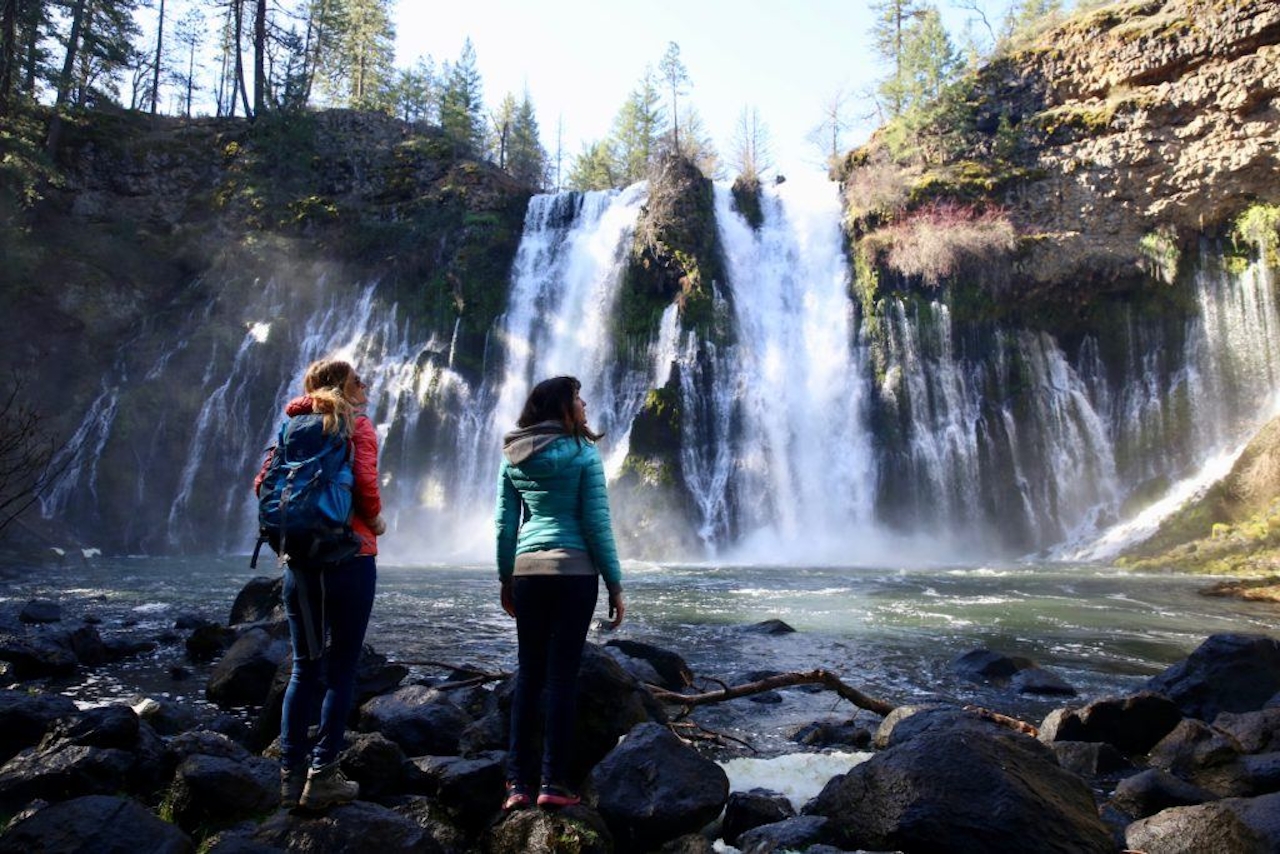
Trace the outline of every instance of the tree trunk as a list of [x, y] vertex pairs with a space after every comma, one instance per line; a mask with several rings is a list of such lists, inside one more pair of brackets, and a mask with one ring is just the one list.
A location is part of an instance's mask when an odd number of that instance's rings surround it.
[[39, 6], [35, 4], [35, 0], [29, 0], [20, 7], [27, 25], [26, 42], [23, 50], [26, 63], [22, 88], [28, 98], [35, 100], [36, 85], [38, 48], [40, 36], [40, 11]]
[[18, 0], [3, 0], [3, 8], [0, 12], [0, 115], [8, 114], [13, 85], [14, 71], [17, 61], [16, 28]]
[[87, 7], [87, 0], [76, 0], [72, 14], [72, 23], [67, 45], [67, 52], [59, 79], [56, 98], [45, 144], [46, 150], [51, 157], [55, 155], [58, 147], [61, 129], [61, 108], [66, 101], [70, 88]]
[[189, 67], [187, 81], [185, 116], [189, 119], [191, 115], [194, 79], [194, 69], [195, 41], [193, 40], [190, 45], [189, 60]]
[[265, 111], [267, 80], [265, 60], [266, 52], [266, 20], [267, 0], [257, 0], [254, 29], [254, 114], [259, 114]]
[[165, 0], [159, 0], [158, 24], [157, 28], [155, 61], [153, 73], [151, 115], [157, 115], [163, 42], [163, 34], [165, 15]]
[[252, 118], [253, 114], [250, 105], [245, 82], [242, 53], [243, 23], [243, 0], [232, 0], [232, 5], [234, 16], [234, 35], [233, 40], [234, 64], [233, 99], [237, 90], [241, 97], [246, 117]]

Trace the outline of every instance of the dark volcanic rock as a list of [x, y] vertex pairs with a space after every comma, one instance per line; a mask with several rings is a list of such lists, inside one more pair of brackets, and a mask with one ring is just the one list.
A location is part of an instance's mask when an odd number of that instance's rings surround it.
[[451, 701], [445, 692], [419, 685], [409, 685], [387, 695], [375, 697], [361, 706], [359, 717], [361, 731], [378, 731], [399, 745], [408, 756], [443, 756], [456, 754], [462, 732], [472, 722], [466, 713]]
[[729, 779], [721, 768], [683, 743], [665, 727], [649, 722], [634, 727], [591, 773], [590, 786], [595, 795], [595, 804], [605, 819], [617, 843], [623, 848], [644, 850], [681, 835], [695, 831], [716, 817], [727, 803]]
[[770, 619], [746, 626], [746, 629], [752, 632], [767, 635], [779, 635], [795, 633], [795, 629], [784, 621], [777, 619]]
[[1006, 682], [1021, 670], [1037, 666], [1032, 660], [1021, 656], [1010, 656], [984, 648], [978, 648], [963, 654], [952, 661], [950, 667], [957, 675], [975, 682], [994, 681], [998, 683]]
[[577, 852], [581, 854], [612, 854], [614, 848], [611, 836], [601, 816], [593, 810], [582, 805], [552, 812], [539, 810], [522, 810], [510, 813], [485, 834], [483, 850], [492, 854], [559, 854], [563, 852]]
[[232, 646], [237, 636], [235, 630], [213, 623], [196, 626], [185, 642], [188, 657], [195, 662], [208, 662], [216, 659]]
[[605, 646], [616, 648], [627, 656], [648, 662], [661, 677], [660, 686], [669, 690], [678, 691], [693, 684], [693, 673], [683, 658], [676, 653], [642, 642], [620, 639], [612, 639], [607, 642]]
[[[981, 736], [998, 736], [1010, 734], [1014, 731], [1004, 725], [983, 717], [977, 712], [956, 706], [937, 704], [901, 705], [885, 716], [873, 738], [873, 746], [879, 750], [900, 744], [926, 733], [935, 732], [950, 732], [960, 728]], [[1048, 757], [1049, 751], [1033, 740], [1019, 739], [1012, 743], [1025, 749], [1035, 751], [1042, 757]]]
[[268, 696], [280, 664], [291, 655], [290, 642], [274, 637], [263, 628], [254, 628], [242, 635], [215, 666], [209, 678], [206, 694], [209, 700], [224, 708], [263, 704]]
[[969, 852], [1014, 851], [1059, 852], [1070, 854], [1114, 852], [1113, 841], [1097, 814], [1092, 795], [1080, 778], [1060, 768], [1046, 749], [1032, 738], [1008, 731], [994, 734], [964, 726], [923, 732], [832, 779], [803, 812], [830, 818], [835, 842], [846, 847], [885, 850]]
[[1218, 799], [1213, 793], [1177, 777], [1162, 769], [1149, 769], [1122, 781], [1117, 785], [1109, 805], [1135, 819], [1147, 817], [1170, 807], [1194, 805]]
[[410, 760], [432, 785], [432, 791], [438, 802], [448, 810], [461, 827], [471, 830], [479, 830], [498, 812], [504, 795], [505, 765], [505, 753], [496, 751], [471, 760], [453, 756], [445, 757], [421, 757]]
[[1232, 798], [1196, 806], [1174, 807], [1133, 823], [1126, 830], [1125, 841], [1128, 848], [1154, 854], [1196, 854], [1203, 852], [1228, 852], [1232, 854], [1273, 854], [1280, 849], [1280, 792], [1253, 798]]
[[795, 811], [788, 799], [782, 795], [768, 790], [756, 788], [746, 792], [734, 792], [730, 793], [725, 809], [722, 825], [722, 838], [729, 844], [739, 848], [738, 839], [741, 834], [756, 827], [775, 823], [795, 816]]
[[813, 747], [848, 747], [865, 748], [870, 745], [872, 738], [872, 731], [860, 723], [857, 718], [845, 720], [820, 720], [799, 727], [789, 735], [791, 741]]
[[1129, 755], [1144, 754], [1176, 727], [1183, 717], [1176, 704], [1164, 696], [1149, 692], [1143, 692], [1136, 695], [1119, 698], [1114, 697], [1099, 699], [1080, 708], [1064, 708], [1051, 711], [1040, 726], [1040, 739], [1045, 742], [1064, 741], [1104, 742]]
[[1053, 672], [1039, 667], [1032, 667], [1020, 671], [1011, 679], [1010, 687], [1019, 693], [1046, 696], [1074, 696], [1079, 693], [1075, 688]]
[[15, 809], [33, 799], [59, 800], [86, 795], [118, 793], [135, 771], [136, 757], [130, 751], [113, 748], [99, 748], [60, 741], [50, 747], [24, 750], [0, 767], [0, 810]]
[[319, 814], [300, 811], [279, 811], [260, 825], [253, 835], [254, 840], [284, 850], [304, 852], [365, 852], [418, 854], [440, 850], [424, 829], [411, 819], [384, 807], [364, 801], [356, 801]]
[[260, 576], [250, 580], [237, 595], [228, 618], [228, 625], [235, 626], [244, 623], [273, 622], [285, 619], [282, 598], [283, 576], [268, 577]]
[[587, 643], [584, 648], [579, 674], [574, 746], [569, 773], [576, 781], [584, 778], [617, 744], [619, 738], [631, 731], [635, 725], [649, 721], [666, 722], [665, 712], [648, 691], [597, 645]]
[[1213, 721], [1213, 727], [1229, 734], [1235, 739], [1245, 753], [1259, 753], [1280, 750], [1280, 708], [1266, 708], [1253, 712], [1237, 713], [1225, 712], [1217, 716]]
[[1233, 737], [1198, 720], [1188, 718], [1183, 721], [1151, 750], [1147, 759], [1151, 767], [1164, 769], [1179, 777], [1222, 795], [1236, 793], [1230, 791], [1238, 778], [1238, 760], [1241, 755], [1240, 747]]
[[1211, 721], [1221, 712], [1246, 712], [1261, 709], [1280, 688], [1280, 642], [1268, 636], [1248, 634], [1219, 634], [1208, 637], [1189, 657], [1148, 681], [1147, 687], [1172, 699], [1187, 716]]
[[119, 797], [96, 795], [70, 799], [47, 806], [8, 829], [0, 838], [0, 854], [13, 854], [91, 852], [95, 854], [134, 854], [139, 851], [154, 854], [188, 854], [196, 849], [192, 842], [178, 827], [162, 820], [135, 801]]
[[1098, 742], [1083, 742], [1057, 741], [1051, 745], [1060, 765], [1064, 768], [1088, 779], [1114, 779], [1135, 770], [1133, 764], [1122, 754], [1109, 744]]
[[772, 854], [772, 852], [788, 850], [806, 850], [812, 845], [829, 841], [831, 836], [829, 819], [814, 814], [789, 818], [776, 823], [760, 826], [746, 832], [740, 837], [738, 847], [743, 854]]
[[279, 805], [279, 764], [259, 756], [242, 761], [196, 753], [186, 759], [176, 769], [169, 797], [175, 822], [186, 831], [193, 832], [202, 827], [224, 827], [246, 818], [270, 811]]
[[0, 689], [0, 762], [6, 761], [22, 749], [37, 744], [52, 728], [59, 718], [74, 715], [77, 709], [73, 701], [65, 697], [48, 694], [30, 694], [26, 692]]
[[362, 733], [348, 738], [349, 745], [341, 754], [341, 766], [345, 775], [360, 784], [361, 798], [374, 799], [383, 794], [403, 791], [404, 767], [408, 760], [399, 745], [379, 733]]
[[41, 624], [59, 622], [62, 618], [62, 610], [60, 605], [55, 601], [43, 599], [33, 599], [26, 604], [19, 613], [19, 620], [24, 623], [33, 624]]

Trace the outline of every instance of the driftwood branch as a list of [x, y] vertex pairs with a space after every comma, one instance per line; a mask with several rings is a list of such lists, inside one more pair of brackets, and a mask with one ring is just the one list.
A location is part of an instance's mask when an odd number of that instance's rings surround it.
[[695, 741], [709, 741], [724, 747], [726, 742], [734, 742], [746, 748], [754, 753], [758, 753], [757, 749], [746, 740], [715, 730], [710, 729], [692, 720], [668, 722], [667, 726], [670, 731], [687, 744], [691, 744]]
[[971, 705], [965, 705], [963, 710], [974, 714], [980, 718], [999, 724], [1015, 731], [1023, 733], [1035, 738], [1040, 734], [1038, 728], [1024, 721], [982, 707]]
[[688, 695], [670, 691], [653, 685], [646, 686], [657, 700], [689, 707], [729, 700], [752, 695], [775, 689], [805, 684], [819, 684], [859, 707], [884, 716], [895, 708], [892, 704], [870, 697], [845, 683], [830, 671], [819, 669], [813, 671], [784, 673], [756, 681], [726, 688], [722, 690]]
[[440, 661], [421, 659], [403, 659], [391, 663], [407, 666], [424, 666], [435, 667], [448, 670], [456, 674], [470, 674], [465, 678], [430, 686], [436, 689], [447, 690], [475, 686], [504, 680], [513, 675], [508, 672], [490, 672], [467, 666], [455, 665]]

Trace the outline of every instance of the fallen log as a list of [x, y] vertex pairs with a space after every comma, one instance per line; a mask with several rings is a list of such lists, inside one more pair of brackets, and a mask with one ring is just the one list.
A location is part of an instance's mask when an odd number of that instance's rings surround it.
[[729, 700], [752, 695], [775, 689], [805, 684], [819, 684], [859, 707], [873, 712], [883, 717], [896, 708], [892, 704], [869, 696], [845, 683], [832, 672], [821, 669], [811, 671], [785, 673], [715, 691], [696, 694], [683, 694], [667, 690], [650, 684], [646, 686], [654, 697], [663, 702], [690, 707]]

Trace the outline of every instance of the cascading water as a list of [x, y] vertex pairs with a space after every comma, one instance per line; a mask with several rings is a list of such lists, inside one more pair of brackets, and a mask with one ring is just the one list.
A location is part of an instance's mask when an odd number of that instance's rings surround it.
[[[394, 535], [384, 544], [394, 560], [487, 560], [498, 449], [533, 381], [565, 372], [580, 377], [593, 426], [606, 432], [603, 449], [611, 476], [623, 469], [632, 427], [652, 390], [667, 388], [673, 364], [678, 366], [679, 484], [707, 553], [753, 562], [858, 563], [900, 556], [908, 534], [933, 557], [1022, 553], [1066, 542], [1068, 555], [1118, 518], [1126, 498], [1140, 488], [1153, 495], [1245, 440], [1261, 418], [1275, 412], [1280, 376], [1280, 330], [1270, 273], [1259, 263], [1236, 275], [1209, 263], [1191, 281], [1197, 312], [1187, 321], [1118, 312], [1107, 330], [1064, 346], [1046, 333], [957, 325], [942, 302], [885, 300], [873, 325], [854, 310], [835, 188], [791, 182], [764, 192], [758, 229], [734, 211], [730, 190], [717, 186], [714, 203], [727, 280], [713, 284], [713, 314], [729, 321], [724, 336], [681, 329], [675, 304], [667, 308], [651, 342], [623, 340], [614, 326], [633, 232], [647, 189], [533, 197], [514, 268], [507, 310], [487, 336], [480, 375], [454, 370], [458, 331], [422, 334], [375, 283], [352, 287], [296, 271], [261, 288], [232, 281], [209, 290], [226, 300], [197, 306], [162, 335], [151, 325], [121, 347], [41, 499], [42, 511], [88, 530], [113, 530], [115, 547], [138, 551], [237, 551], [252, 543], [255, 511], [246, 482], [278, 426], [281, 402], [297, 392], [307, 363], [325, 354], [351, 359], [371, 384], [370, 414], [381, 432], [383, 493]], [[165, 406], [176, 388], [187, 408]]]
[[[725, 350], [709, 347], [699, 352], [706, 363], [686, 368], [683, 395], [688, 416], [687, 435], [703, 437], [682, 457], [687, 481], [702, 513], [701, 534], [713, 546], [726, 545], [720, 537], [728, 531], [743, 545], [742, 558], [755, 561], [796, 560], [839, 562], [866, 556], [850, 546], [849, 531], [869, 532], [874, 460], [862, 414], [863, 382], [856, 346], [848, 274], [839, 224], [838, 198], [829, 183], [790, 182], [763, 195], [761, 227], [753, 229], [735, 209], [729, 187], [715, 187], [716, 220], [725, 254], [736, 340]], [[695, 359], [699, 350], [686, 350], [686, 361]]]

